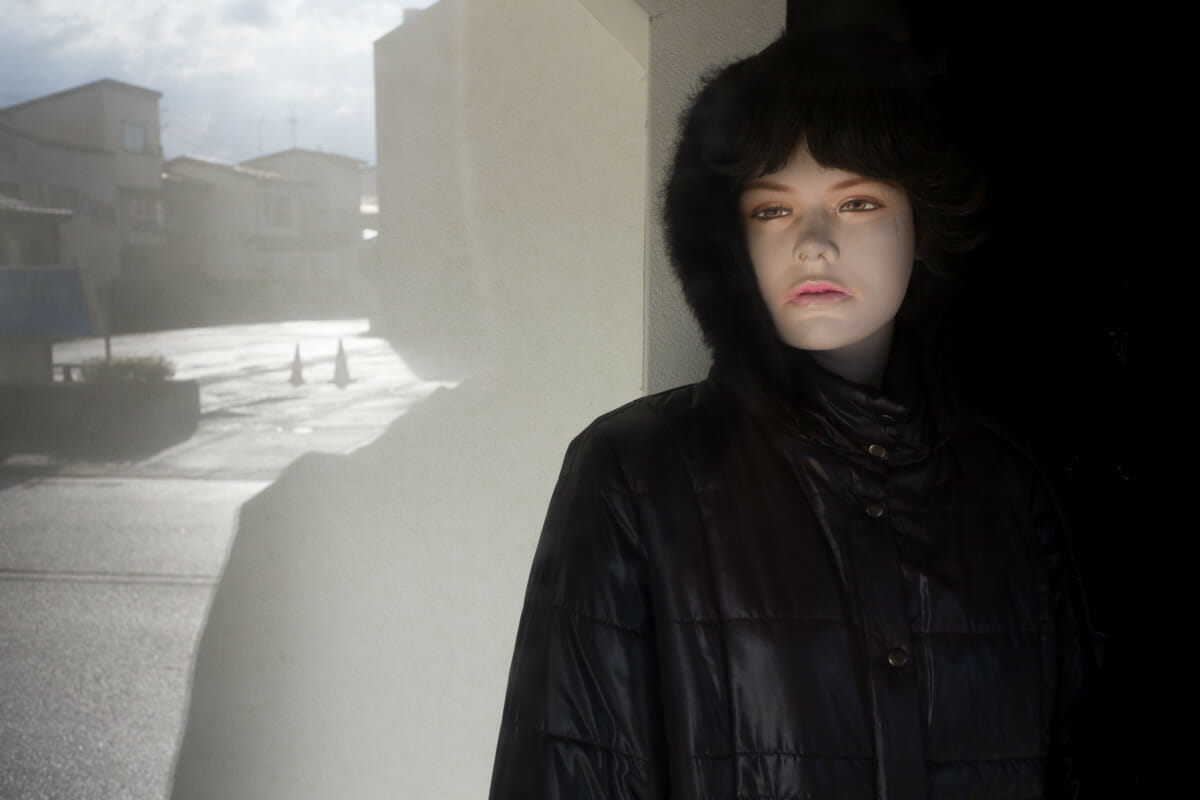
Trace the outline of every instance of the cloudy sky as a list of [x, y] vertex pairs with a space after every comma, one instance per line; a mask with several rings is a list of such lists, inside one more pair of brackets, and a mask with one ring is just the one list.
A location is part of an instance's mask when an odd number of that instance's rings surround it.
[[426, 8], [436, 0], [362, 0], [347, 4], [331, 0], [204, 0], [175, 3], [123, 0], [117, 3], [98, 3], [93, 0], [0, 0], [0, 107], [107, 77], [159, 90], [164, 156], [193, 155], [236, 161], [288, 148], [294, 145], [347, 155], [375, 163], [373, 64], [373, 41], [401, 24], [404, 8]]

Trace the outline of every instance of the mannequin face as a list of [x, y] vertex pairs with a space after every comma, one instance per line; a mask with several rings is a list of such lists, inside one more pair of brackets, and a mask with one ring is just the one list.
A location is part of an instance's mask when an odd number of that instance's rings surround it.
[[802, 144], [784, 169], [751, 181], [741, 198], [740, 208], [758, 286], [780, 338], [790, 346], [813, 352], [819, 363], [856, 381], [879, 384], [890, 348], [893, 320], [905, 296], [913, 265], [915, 239], [911, 207], [905, 191], [898, 185], [819, 165]]

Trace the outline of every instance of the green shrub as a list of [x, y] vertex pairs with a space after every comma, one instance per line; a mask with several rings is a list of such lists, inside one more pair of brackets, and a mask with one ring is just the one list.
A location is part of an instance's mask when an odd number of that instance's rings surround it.
[[95, 358], [87, 360], [81, 365], [83, 381], [94, 382], [148, 383], [166, 381], [175, 375], [175, 365], [168, 359], [162, 355], [112, 358], [108, 363], [104, 358]]

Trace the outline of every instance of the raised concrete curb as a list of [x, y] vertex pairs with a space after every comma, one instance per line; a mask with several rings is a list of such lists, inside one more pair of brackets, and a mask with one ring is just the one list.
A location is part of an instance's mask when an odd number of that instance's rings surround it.
[[0, 456], [16, 453], [43, 453], [110, 458], [144, 456], [186, 439], [196, 431], [200, 416], [199, 382], [193, 381], [165, 381], [141, 383], [91, 383], [0, 386]]

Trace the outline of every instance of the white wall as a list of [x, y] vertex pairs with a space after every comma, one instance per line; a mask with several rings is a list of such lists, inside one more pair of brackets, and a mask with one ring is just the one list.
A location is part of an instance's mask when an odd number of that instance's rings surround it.
[[426, 371], [469, 372], [491, 366], [542, 383], [561, 407], [575, 410], [572, 425], [640, 392], [646, 112], [644, 67], [623, 43], [580, 2], [524, 2], [505, 4], [444, 0], [423, 12], [407, 12], [405, 25], [377, 43], [378, 154], [381, 249], [393, 257], [382, 270], [396, 281], [385, 315], [398, 321], [398, 346], [431, 354], [420, 362]]
[[377, 44], [379, 239], [384, 271], [399, 278], [382, 314], [398, 323], [391, 343], [425, 375], [467, 379], [457, 388], [429, 401], [422, 419], [397, 422], [398, 494], [410, 500], [391, 542], [406, 583], [395, 592], [397, 606], [407, 609], [406, 636], [393, 651], [401, 680], [425, 689], [403, 695], [409, 713], [423, 724], [399, 723], [390, 736], [399, 757], [414, 765], [401, 780], [398, 796], [486, 797], [507, 675], [530, 562], [566, 445], [592, 418], [642, 394], [646, 123], [646, 13], [632, 3], [529, 0], [502, 3], [444, 0], [424, 12], [407, 12], [404, 26]]

